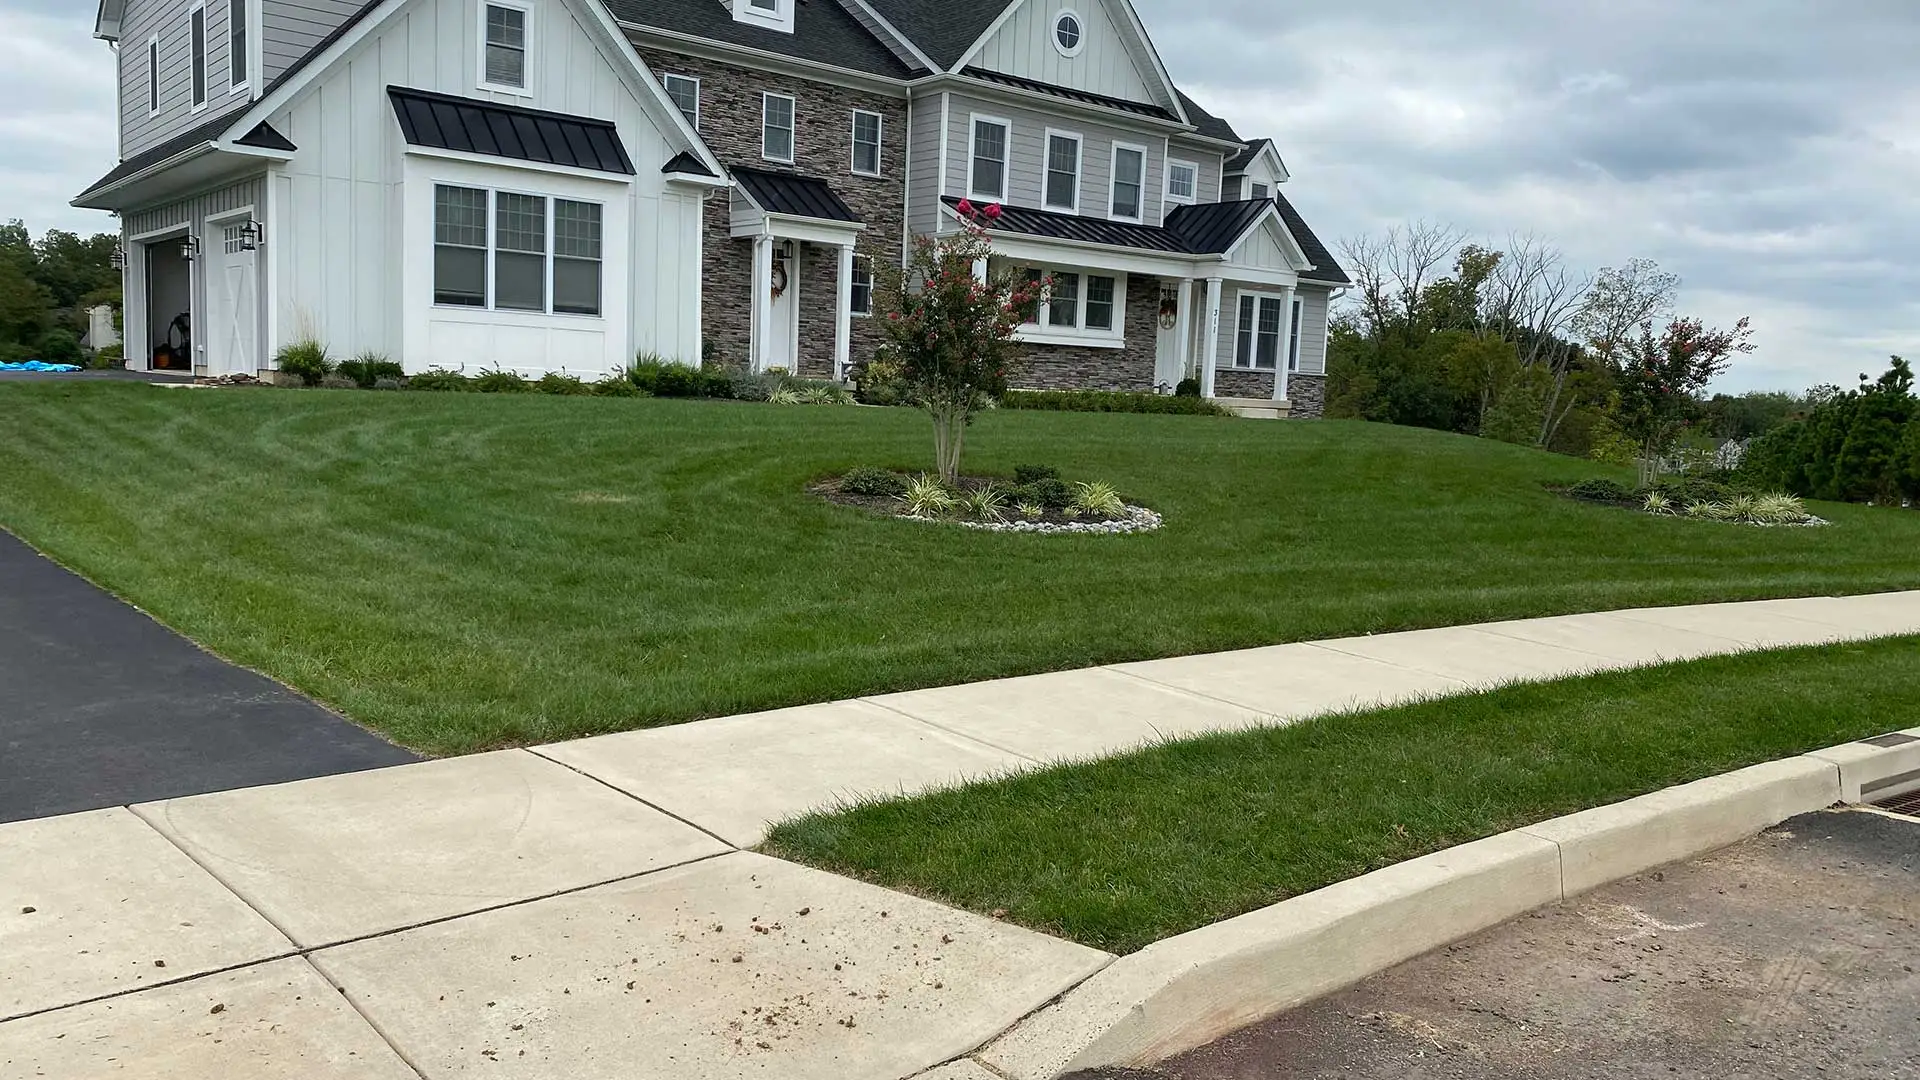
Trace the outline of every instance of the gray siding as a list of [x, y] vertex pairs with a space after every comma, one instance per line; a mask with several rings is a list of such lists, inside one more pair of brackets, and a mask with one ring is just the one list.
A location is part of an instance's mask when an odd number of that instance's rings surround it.
[[262, 52], [266, 78], [270, 80], [284, 71], [362, 7], [360, 0], [265, 0], [262, 31]]
[[1297, 294], [1303, 299], [1301, 341], [1298, 374], [1323, 374], [1325, 370], [1328, 329], [1329, 294], [1328, 290], [1302, 287]]
[[915, 97], [910, 103], [906, 188], [908, 229], [913, 233], [930, 234], [936, 230], [938, 221], [939, 176], [941, 147], [940, 126], [944, 93]]
[[1222, 201], [1221, 190], [1224, 157], [1220, 152], [1204, 147], [1184, 145], [1176, 141], [1171, 143], [1168, 149], [1168, 157], [1193, 162], [1198, 166], [1199, 176], [1196, 197], [1198, 203], [1216, 203]]
[[[192, 109], [190, 11], [194, 5], [184, 0], [131, 0], [118, 56], [122, 129], [121, 157], [132, 157], [231, 108], [245, 104], [248, 95], [231, 93], [227, 32], [227, 0], [206, 0], [207, 108], [197, 112]], [[159, 38], [159, 112], [151, 117], [148, 110], [148, 42], [156, 33]]]
[[1166, 141], [1163, 136], [1083, 120], [1076, 117], [1053, 116], [1028, 108], [954, 93], [951, 98], [948, 132], [949, 159], [945, 194], [966, 197], [971, 149], [971, 122], [974, 114], [1006, 119], [1010, 124], [1008, 203], [1022, 207], [1041, 208], [1046, 130], [1073, 132], [1082, 136], [1082, 159], [1079, 214], [1103, 218], [1109, 213], [1112, 152], [1115, 141], [1146, 148], [1146, 165], [1143, 214], [1144, 223], [1156, 226], [1162, 222]]
[[253, 177], [180, 202], [128, 213], [125, 217], [125, 230], [128, 236], [137, 236], [185, 224], [197, 225], [209, 215], [216, 215], [248, 206], [261, 208], [258, 216], [264, 217], [264, 197], [261, 177]]

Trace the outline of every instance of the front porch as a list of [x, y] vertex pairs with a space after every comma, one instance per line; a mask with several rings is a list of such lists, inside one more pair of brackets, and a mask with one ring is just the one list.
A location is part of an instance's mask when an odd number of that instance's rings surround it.
[[[851, 363], [857, 271], [856, 245], [866, 226], [824, 180], [795, 174], [734, 166], [729, 218], [731, 240], [748, 242], [750, 271], [746, 279], [750, 317], [746, 367], [755, 373], [779, 368], [800, 376], [844, 379]], [[869, 308], [873, 281], [868, 271], [862, 285]], [[733, 297], [715, 297], [720, 304], [732, 303]], [[820, 349], [824, 337], [831, 346]]]

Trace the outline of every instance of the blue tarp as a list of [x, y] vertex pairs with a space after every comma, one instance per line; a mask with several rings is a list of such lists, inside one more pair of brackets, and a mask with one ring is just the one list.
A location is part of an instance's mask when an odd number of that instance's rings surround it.
[[23, 362], [8, 362], [0, 363], [0, 371], [44, 372], [59, 373], [75, 372], [81, 370], [80, 366], [68, 364], [49, 363], [37, 360], [31, 360]]

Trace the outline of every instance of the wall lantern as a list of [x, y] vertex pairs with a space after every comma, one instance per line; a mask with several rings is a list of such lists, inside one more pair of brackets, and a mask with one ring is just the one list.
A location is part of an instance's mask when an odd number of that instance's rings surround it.
[[123, 245], [116, 243], [110, 257], [110, 265], [117, 270], [124, 270], [127, 265], [126, 249]]
[[191, 262], [198, 258], [201, 248], [200, 240], [198, 236], [188, 233], [182, 241], [180, 250], [182, 259]]
[[245, 251], [256, 251], [264, 241], [264, 225], [250, 217], [240, 228], [241, 249]]

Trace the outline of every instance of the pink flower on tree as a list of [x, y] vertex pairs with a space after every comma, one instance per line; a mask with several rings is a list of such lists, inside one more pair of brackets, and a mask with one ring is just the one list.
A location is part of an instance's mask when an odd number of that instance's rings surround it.
[[975, 209], [970, 200], [962, 198], [956, 206], [957, 212], [963, 217], [971, 219], [974, 215]]
[[991, 221], [997, 221], [1001, 216], [1002, 212], [1002, 208], [998, 203], [986, 205], [983, 212], [987, 219]]

